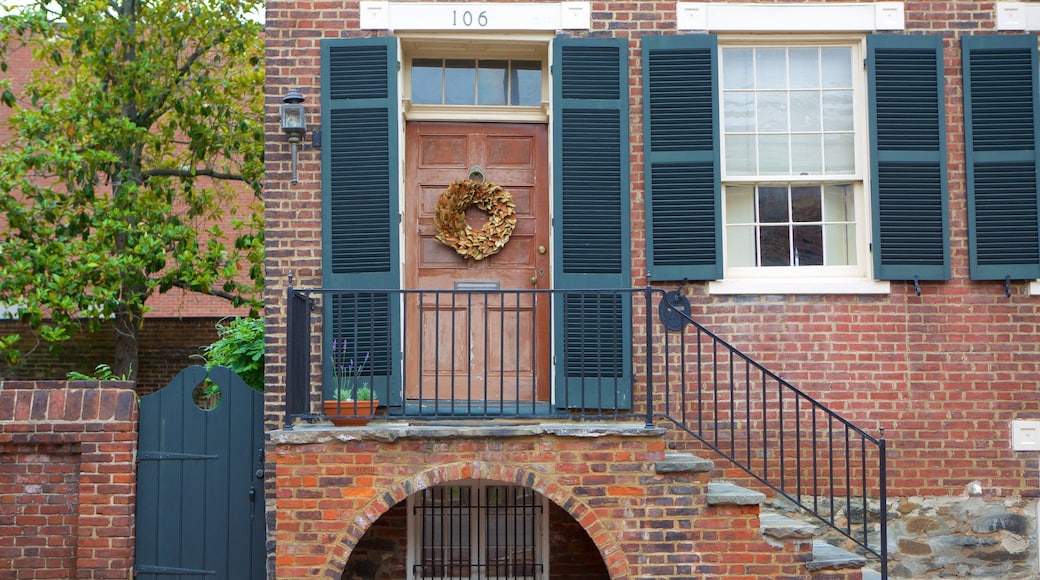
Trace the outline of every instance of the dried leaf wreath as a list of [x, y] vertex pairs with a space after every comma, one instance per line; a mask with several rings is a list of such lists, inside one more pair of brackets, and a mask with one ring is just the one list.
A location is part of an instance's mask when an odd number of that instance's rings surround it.
[[[437, 230], [436, 240], [455, 249], [459, 255], [476, 260], [481, 260], [500, 251], [508, 241], [516, 226], [516, 207], [511, 195], [495, 183], [487, 182], [477, 182], [469, 180], [460, 180], [453, 183], [441, 194], [436, 205], [434, 223]], [[466, 223], [465, 212], [471, 204], [488, 213], [489, 219], [480, 229], [474, 230]]]

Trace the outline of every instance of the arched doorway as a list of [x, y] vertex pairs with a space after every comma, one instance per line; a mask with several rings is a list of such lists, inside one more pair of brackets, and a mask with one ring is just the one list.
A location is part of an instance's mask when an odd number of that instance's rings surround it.
[[486, 481], [468, 480], [423, 489], [391, 508], [372, 525], [354, 548], [341, 576], [342, 580], [387, 580], [439, 578], [468, 578], [550, 580], [610, 580], [607, 568], [592, 539], [570, 514], [537, 492], [526, 488]]

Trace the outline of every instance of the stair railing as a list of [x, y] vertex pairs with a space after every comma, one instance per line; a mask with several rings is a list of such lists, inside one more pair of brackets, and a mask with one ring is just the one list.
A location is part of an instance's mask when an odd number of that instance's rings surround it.
[[648, 335], [656, 332], [662, 335], [647, 339], [648, 361], [655, 361], [647, 374], [647, 426], [652, 425], [656, 418], [665, 419], [720, 454], [740, 469], [844, 536], [864, 552], [879, 558], [882, 577], [887, 579], [886, 446], [883, 427], [876, 438], [748, 356], [694, 320], [689, 313], [688, 302], [681, 295], [647, 287], [647, 304], [657, 304], [658, 321], [653, 319], [654, 308], [646, 308]]

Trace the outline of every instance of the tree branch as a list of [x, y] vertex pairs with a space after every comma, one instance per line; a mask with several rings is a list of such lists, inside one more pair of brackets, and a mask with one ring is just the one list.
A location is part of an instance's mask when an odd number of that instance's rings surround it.
[[204, 292], [191, 288], [189, 284], [182, 280], [178, 280], [171, 282], [171, 286], [194, 292], [196, 292], [213, 296], [233, 302], [240, 297], [222, 290], [211, 288], [208, 291]]
[[152, 177], [185, 177], [206, 176], [216, 179], [240, 181], [246, 181], [242, 175], [217, 171], [210, 169], [187, 170], [179, 169], [157, 168], [143, 172], [145, 180]]

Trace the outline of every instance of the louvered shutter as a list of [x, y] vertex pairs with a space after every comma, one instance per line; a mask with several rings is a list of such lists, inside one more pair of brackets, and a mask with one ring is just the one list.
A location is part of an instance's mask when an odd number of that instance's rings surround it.
[[[628, 97], [627, 41], [623, 39], [603, 39], [557, 38], [553, 47], [554, 238], [557, 255], [554, 273], [555, 287], [568, 290], [629, 288], [630, 280]], [[558, 365], [556, 403], [562, 407], [607, 408], [625, 409], [631, 406], [630, 301], [615, 294], [586, 292], [565, 293], [555, 307], [556, 359]]]
[[[399, 288], [398, 183], [397, 59], [395, 38], [324, 39], [321, 44], [322, 126], [322, 201], [323, 285], [327, 288], [353, 292], [334, 295], [325, 301], [326, 335], [324, 346], [326, 353], [334, 340], [362, 360], [368, 354], [371, 366], [363, 372], [374, 375], [376, 391], [381, 401], [400, 403], [400, 372], [392, 372], [398, 363], [395, 353], [400, 351], [397, 335], [398, 309], [395, 297], [363, 290]], [[332, 376], [325, 356], [325, 377]]]
[[1037, 40], [1034, 35], [962, 36], [962, 58], [964, 70], [966, 160], [970, 266], [970, 275], [973, 280], [1040, 279], [1040, 200], [1038, 196], [1037, 115]]
[[948, 280], [950, 276], [949, 228], [946, 162], [942, 38], [938, 36], [873, 35], [868, 38], [869, 99], [870, 103], [871, 186], [874, 271], [875, 278], [883, 280]]
[[713, 280], [723, 277], [720, 166], [718, 139], [718, 84], [716, 75], [717, 41], [714, 35], [643, 37], [644, 135], [646, 167], [645, 180], [648, 271], [653, 281], [672, 280]]

